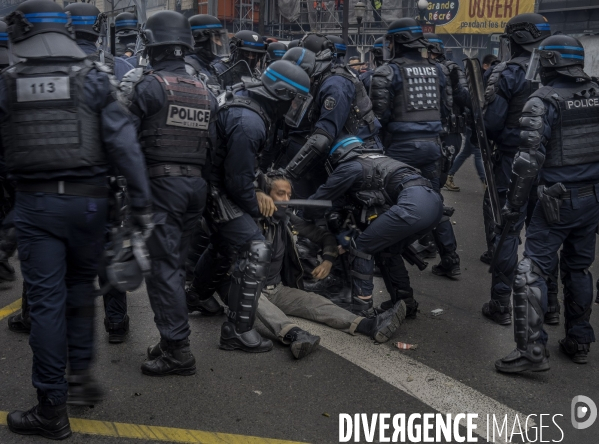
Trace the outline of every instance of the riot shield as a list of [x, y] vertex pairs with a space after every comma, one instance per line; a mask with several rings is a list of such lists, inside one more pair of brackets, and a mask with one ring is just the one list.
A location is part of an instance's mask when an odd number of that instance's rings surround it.
[[491, 206], [494, 222], [499, 225], [502, 225], [501, 208], [493, 173], [492, 154], [492, 149], [487, 137], [484, 123], [483, 110], [485, 102], [482, 72], [479, 60], [475, 58], [464, 58], [465, 72], [472, 101], [471, 105], [474, 121], [474, 127], [481, 151], [487, 182]]
[[252, 73], [246, 61], [240, 60], [228, 69], [219, 75], [218, 76], [219, 81], [223, 89], [242, 82], [242, 77], [252, 77]]

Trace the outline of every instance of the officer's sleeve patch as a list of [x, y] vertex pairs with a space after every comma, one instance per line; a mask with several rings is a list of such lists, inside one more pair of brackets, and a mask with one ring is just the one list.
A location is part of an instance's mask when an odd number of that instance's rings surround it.
[[334, 109], [336, 105], [336, 101], [334, 97], [330, 96], [329, 96], [325, 99], [324, 104], [324, 108], [329, 111], [333, 110]]

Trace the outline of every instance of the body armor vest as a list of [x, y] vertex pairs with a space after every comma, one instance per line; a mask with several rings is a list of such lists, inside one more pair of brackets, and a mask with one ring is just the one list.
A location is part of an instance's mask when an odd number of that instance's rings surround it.
[[[509, 101], [507, 116], [505, 124], [506, 128], [518, 128], [520, 118], [522, 115], [522, 110], [530, 95], [536, 91], [538, 87], [538, 83], [526, 80], [526, 84], [518, 95], [513, 95]], [[516, 65], [522, 68], [526, 72], [528, 67], [529, 57], [516, 57], [509, 61], [498, 64], [493, 70], [493, 72], [488, 82], [487, 88], [491, 87], [495, 88], [495, 84], [499, 79], [501, 73], [505, 70], [508, 65]]]
[[[355, 94], [351, 104], [351, 109], [347, 119], [344, 124], [344, 128], [347, 133], [353, 135], [358, 133], [360, 128], [368, 126], [371, 133], [375, 131], [375, 116], [372, 110], [372, 104], [368, 92], [359, 78], [349, 71], [349, 68], [343, 65], [331, 68], [329, 72], [320, 82], [321, 86], [330, 76], [338, 75], [351, 81], [355, 88]], [[315, 124], [319, 118], [319, 109], [313, 109], [317, 112], [311, 118], [312, 124]]]
[[[186, 69], [187, 73], [193, 77], [195, 77], [201, 81], [209, 88], [214, 92], [220, 91], [221, 87], [215, 74], [214, 73], [212, 65], [210, 65], [206, 68], [201, 66], [200, 62], [194, 57], [188, 56], [185, 57]], [[205, 70], [211, 73], [210, 75], [205, 74]]]
[[438, 68], [435, 63], [425, 59], [417, 62], [408, 59], [401, 58], [392, 60], [399, 68], [402, 76], [403, 90], [399, 93], [395, 95], [393, 106], [393, 114], [391, 122], [416, 122], [441, 121], [441, 115], [440, 111], [441, 103], [441, 98]]
[[399, 191], [396, 185], [404, 181], [401, 178], [392, 185], [389, 182], [390, 177], [395, 175], [399, 170], [403, 170], [399, 174], [407, 176], [413, 176], [419, 172], [416, 169], [404, 163], [381, 154], [363, 154], [352, 159], [360, 163], [363, 168], [363, 181], [360, 191], [378, 191], [382, 192], [388, 205], [394, 205], [397, 201]]
[[37, 172], [53, 170], [63, 170], [94, 166], [106, 165], [107, 162], [100, 136], [101, 132], [100, 117], [86, 105], [84, 86], [86, 74], [96, 65], [88, 59], [77, 63], [47, 63], [21, 63], [7, 70], [2, 73], [8, 92], [8, 111], [6, 119], [0, 124], [7, 166], [10, 172]]
[[158, 113], [143, 120], [140, 130], [140, 140], [148, 165], [160, 163], [172, 163], [203, 166], [209, 146], [209, 126], [211, 115], [209, 93], [201, 82], [190, 78], [184, 78], [164, 72], [150, 74], [158, 80], [166, 94], [167, 101]]
[[558, 111], [559, 117], [552, 129], [552, 136], [547, 149], [544, 167], [553, 167], [577, 165], [599, 162], [599, 87], [595, 82], [576, 83], [570, 88], [561, 88], [557, 89], [547, 86], [541, 88], [532, 95], [551, 102]]

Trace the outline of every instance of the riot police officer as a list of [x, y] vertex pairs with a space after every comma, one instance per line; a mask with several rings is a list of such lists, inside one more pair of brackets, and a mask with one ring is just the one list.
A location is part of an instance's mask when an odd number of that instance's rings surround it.
[[334, 62], [333, 60], [334, 65], [342, 65], [346, 63], [345, 58], [347, 51], [347, 46], [345, 42], [342, 37], [335, 35], [327, 35], [326, 38], [332, 42], [333, 42], [335, 50], [334, 53]]
[[[487, 135], [495, 144], [495, 157], [494, 174], [501, 205], [505, 202], [514, 157], [520, 144], [520, 135], [519, 120], [522, 114], [522, 109], [528, 98], [536, 89], [536, 84], [525, 78], [531, 53], [545, 37], [550, 36], [549, 22], [539, 14], [528, 13], [519, 15], [509, 20], [504, 32], [510, 40], [511, 59], [507, 62], [503, 62], [488, 70], [485, 76], [488, 80], [485, 96], [485, 124]], [[527, 208], [523, 206], [521, 218], [510, 226], [501, 251], [496, 253], [494, 270], [492, 271], [491, 300], [483, 305], [482, 314], [500, 325], [509, 325], [512, 319], [510, 300], [512, 283], [517, 262], [517, 251], [520, 233], [525, 221]], [[556, 313], [559, 320], [557, 292], [551, 310]], [[495, 236], [494, 242], [496, 247], [501, 236]], [[492, 220], [488, 220], [486, 224], [492, 226]]]
[[198, 78], [212, 90], [217, 95], [220, 91], [220, 85], [217, 78], [217, 72], [212, 64], [223, 58], [227, 58], [230, 54], [228, 34], [219, 19], [213, 16], [206, 14], [198, 14], [189, 18], [189, 20], [194, 40], [194, 48], [193, 53], [185, 57], [186, 69], [189, 74]]
[[138, 32], [138, 21], [136, 15], [130, 12], [122, 12], [115, 17], [115, 28], [116, 42], [115, 55], [124, 59], [128, 59], [134, 56]]
[[70, 12], [77, 43], [82, 50], [86, 53], [91, 60], [98, 61], [109, 66], [117, 79], [121, 80], [125, 74], [135, 67], [120, 57], [115, 57], [111, 54], [103, 49], [96, 46], [101, 30], [105, 26], [106, 16], [99, 11], [97, 7], [89, 3], [71, 3], [65, 7], [65, 11]]
[[13, 54], [26, 60], [3, 72], [0, 82], [0, 112], [3, 155], [11, 178], [16, 181], [15, 215], [21, 270], [26, 283], [32, 321], [30, 343], [33, 353], [33, 385], [37, 388], [38, 405], [27, 411], [14, 411], [8, 415], [7, 422], [11, 431], [21, 434], [37, 434], [54, 439], [63, 439], [71, 434], [66, 408], [67, 384], [64, 373], [68, 361], [70, 368], [69, 403], [95, 403], [100, 395], [89, 374], [93, 351], [94, 280], [103, 245], [108, 190], [106, 180], [110, 163], [114, 164], [127, 179], [133, 212], [132, 220], [147, 233], [151, 230], [150, 193], [144, 169], [145, 163], [135, 136], [132, 123], [125, 109], [115, 99], [116, 93], [104, 66], [90, 61], [75, 42], [70, 17], [58, 4], [48, 0], [30, 0], [20, 4], [8, 19]]
[[298, 197], [308, 197], [326, 180], [326, 172], [324, 168], [324, 161], [333, 141], [347, 135], [354, 135], [361, 138], [367, 146], [383, 148], [378, 136], [380, 125], [372, 111], [372, 104], [362, 82], [345, 66], [333, 66], [334, 43], [324, 36], [316, 33], [309, 33], [302, 39], [301, 46], [315, 53], [315, 64], [313, 69], [308, 69], [308, 73], [312, 79], [312, 92], [314, 103], [309, 115], [298, 130], [289, 132], [289, 140], [288, 155], [291, 159], [286, 168], [288, 173], [294, 180], [295, 192]]
[[[287, 61], [277, 61], [270, 65], [262, 75], [261, 82], [244, 83], [238, 90], [228, 92], [219, 103], [218, 126], [220, 144], [213, 152], [208, 205], [208, 218], [212, 235], [210, 248], [204, 252], [197, 265], [194, 280], [188, 292], [188, 306], [192, 309], [197, 306], [200, 311], [214, 311], [218, 306], [212, 295], [217, 289], [228, 303], [229, 313], [228, 319], [221, 328], [220, 347], [225, 350], [241, 350], [249, 352], [267, 352], [273, 347], [272, 341], [262, 338], [253, 327], [258, 301], [270, 262], [271, 248], [252, 218], [260, 216], [258, 197], [265, 198], [264, 192], [256, 194], [254, 184], [256, 159], [266, 143], [274, 121], [279, 115], [285, 115], [286, 122], [292, 126], [297, 125], [311, 102], [309, 91], [309, 77], [302, 69]], [[232, 269], [230, 289], [222, 288], [228, 277]]]
[[[326, 181], [309, 199], [332, 199], [335, 210], [351, 203], [356, 206], [356, 220], [361, 231], [357, 237], [342, 231], [338, 239], [344, 238], [344, 249], [349, 250], [354, 297], [371, 307], [372, 302], [374, 258], [381, 271], [391, 299], [381, 306], [381, 310], [387, 310], [400, 300], [404, 300], [408, 317], [415, 317], [418, 305], [414, 298], [407, 271], [401, 255], [402, 250], [419, 236], [430, 231], [440, 220], [443, 209], [441, 195], [433, 190], [430, 181], [422, 177], [416, 169], [384, 155], [380, 149], [368, 149], [358, 137], [343, 137], [334, 143], [329, 152], [328, 163], [332, 172]], [[311, 217], [315, 211], [307, 208], [307, 216]], [[356, 237], [349, 243], [346, 237]], [[384, 205], [391, 207], [384, 212]]]
[[160, 335], [160, 342], [148, 348], [148, 360], [140, 366], [143, 373], [150, 376], [179, 375], [191, 375], [195, 373], [195, 359], [190, 350], [189, 340], [190, 330], [182, 275], [192, 229], [204, 210], [207, 187], [202, 175], [202, 169], [215, 134], [215, 129], [212, 116], [216, 110], [215, 100], [204, 85], [190, 76], [185, 69], [184, 50], [193, 50], [193, 39], [189, 22], [182, 14], [172, 11], [161, 11], [148, 18], [142, 36], [148, 58], [154, 70], [144, 75], [140, 67], [128, 74], [122, 82], [123, 98], [133, 115], [148, 167], [155, 217], [155, 230], [147, 243], [152, 262], [152, 273], [146, 280], [148, 294]]
[[[384, 62], [383, 51], [384, 37], [380, 37], [375, 40], [370, 51], [372, 56], [372, 60], [375, 69], [382, 65]], [[370, 92], [371, 84], [371, 80], [374, 73], [374, 69], [369, 69], [361, 74], [359, 78], [363, 83], [367, 91]]]
[[[426, 46], [421, 27], [411, 18], [402, 18], [391, 23], [385, 37], [384, 51], [389, 52], [388, 63], [378, 68], [373, 75], [370, 95], [372, 100], [374, 112], [384, 126], [386, 155], [420, 169], [424, 177], [430, 180], [435, 190], [440, 191], [440, 175], [448, 169], [444, 167], [447, 157], [443, 153], [440, 136], [443, 131], [442, 119], [447, 116], [450, 107], [447, 98], [451, 96], [451, 88], [439, 64], [421, 57], [421, 52]], [[431, 269], [434, 275], [453, 277], [460, 274], [460, 260], [456, 251], [457, 245], [450, 219], [453, 209], [446, 207], [440, 223], [432, 232], [442, 261]]]
[[247, 30], [243, 30], [236, 33], [232, 39], [230, 44], [231, 50], [231, 55], [230, 59], [222, 59], [213, 65], [219, 75], [240, 61], [245, 61], [250, 69], [251, 74], [259, 76], [257, 70], [261, 65], [266, 53], [267, 46], [260, 35], [253, 31]]
[[563, 34], [545, 38], [538, 47], [541, 67], [540, 77], [543, 86], [529, 97], [523, 107], [520, 120], [520, 143], [513, 162], [506, 202], [502, 212], [507, 221], [518, 221], [529, 197], [530, 190], [539, 176], [538, 200], [527, 232], [523, 259], [518, 265], [513, 284], [515, 351], [495, 363], [497, 370], [503, 372], [540, 371], [549, 369], [548, 354], [546, 350], [547, 335], [543, 328], [543, 318], [548, 309], [548, 295], [547, 282], [558, 263], [558, 252], [562, 247], [559, 266], [564, 289], [565, 338], [559, 341], [561, 351], [578, 364], [585, 364], [591, 343], [595, 341], [594, 331], [589, 321], [593, 299], [593, 282], [589, 269], [595, 257], [596, 229], [599, 218], [599, 86], [584, 71], [584, 48], [577, 39]]

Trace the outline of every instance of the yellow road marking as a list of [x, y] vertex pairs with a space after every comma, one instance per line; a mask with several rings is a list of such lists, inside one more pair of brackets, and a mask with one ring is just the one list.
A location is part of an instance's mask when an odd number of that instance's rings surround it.
[[[240, 435], [187, 429], [182, 429], [167, 427], [151, 426], [74, 418], [70, 418], [72, 432], [90, 435], [97, 435], [118, 438], [127, 438], [186, 443], [218, 444], [302, 444], [297, 442]], [[6, 425], [7, 412], [0, 411], [0, 425]]]
[[19, 299], [15, 301], [7, 306], [0, 308], [0, 320], [1, 320], [17, 311], [21, 308], [21, 298], [19, 298]]

